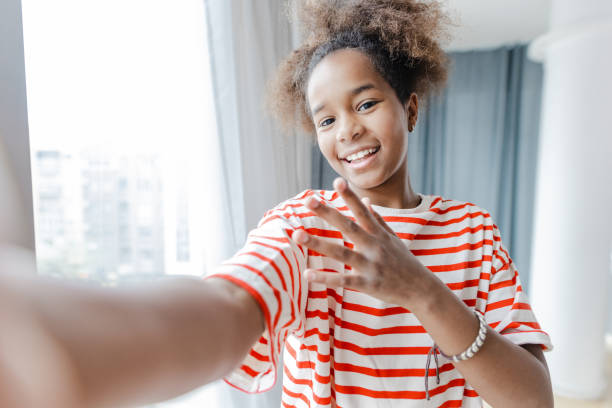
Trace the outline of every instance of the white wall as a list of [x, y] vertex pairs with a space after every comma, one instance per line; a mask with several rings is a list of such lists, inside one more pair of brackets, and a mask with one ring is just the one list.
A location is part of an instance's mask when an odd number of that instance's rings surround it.
[[34, 249], [34, 239], [30, 159], [28, 137], [27, 112], [21, 6], [20, 0], [1, 0], [0, 5], [0, 170], [0, 244], [11, 244]]

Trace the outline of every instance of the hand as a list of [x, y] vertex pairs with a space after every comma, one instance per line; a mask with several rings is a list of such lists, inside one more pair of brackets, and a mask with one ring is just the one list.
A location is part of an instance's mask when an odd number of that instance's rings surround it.
[[37, 280], [29, 277], [25, 278], [17, 273], [26, 273], [23, 269], [5, 270], [0, 265], [0, 407], [28, 407], [69, 408], [84, 407], [79, 398], [79, 380], [74, 373], [64, 350], [47, 330], [33, 306], [33, 298], [36, 294], [35, 288], [38, 284]]
[[317, 215], [336, 227], [355, 244], [354, 250], [308, 234], [305, 230], [297, 230], [292, 236], [296, 241], [318, 252], [351, 266], [353, 270], [349, 273], [333, 273], [308, 269], [305, 276], [309, 281], [324, 284], [330, 287], [348, 287], [368, 294], [390, 303], [406, 306], [418, 296], [425, 292], [426, 283], [434, 276], [410, 251], [405, 244], [392, 230], [371, 206], [366, 198], [362, 201], [348, 186], [345, 180], [339, 178], [334, 181], [334, 189], [340, 194], [355, 217], [355, 221], [342, 215], [339, 211], [311, 197], [305, 205]]

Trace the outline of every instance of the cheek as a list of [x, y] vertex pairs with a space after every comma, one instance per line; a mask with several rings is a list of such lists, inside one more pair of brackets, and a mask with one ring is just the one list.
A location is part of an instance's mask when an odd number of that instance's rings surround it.
[[404, 122], [399, 120], [395, 117], [387, 119], [380, 124], [386, 128], [380, 133], [384, 135], [386, 140], [387, 138], [387, 143], [391, 143], [391, 144], [396, 147], [392, 150], [396, 151], [403, 150], [407, 141], [408, 129]]
[[382, 144], [386, 146], [386, 165], [395, 167], [397, 163], [402, 161], [402, 158], [406, 155], [408, 142], [407, 135], [407, 129], [404, 129], [402, 125], [396, 121], [390, 121], [392, 120], [380, 124], [383, 128], [379, 134]]
[[317, 143], [320, 151], [328, 163], [337, 173], [342, 174], [342, 167], [338, 161], [338, 156], [337, 152], [335, 148], [335, 141], [333, 137], [329, 138], [324, 136], [317, 138]]
[[324, 136], [318, 136], [317, 141], [319, 149], [325, 158], [329, 161], [333, 158], [336, 158], [335, 154], [334, 145], [329, 139]]

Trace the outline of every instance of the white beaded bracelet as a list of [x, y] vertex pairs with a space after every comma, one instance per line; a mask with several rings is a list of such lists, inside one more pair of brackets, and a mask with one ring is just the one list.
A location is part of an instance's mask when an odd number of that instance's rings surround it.
[[426, 399], [430, 400], [429, 385], [429, 380], [428, 382], [430, 361], [432, 356], [434, 357], [436, 365], [436, 374], [437, 384], [440, 384], [438, 360], [436, 351], [446, 358], [450, 359], [454, 362], [463, 361], [467, 360], [474, 356], [480, 349], [486, 339], [487, 329], [487, 324], [484, 319], [483, 315], [475, 311], [473, 312], [479, 320], [479, 331], [477, 336], [473, 343], [463, 352], [453, 356], [449, 356], [443, 353], [435, 343], [430, 349], [427, 358], [425, 373], [425, 391]]
[[484, 343], [486, 338], [487, 330], [487, 324], [484, 319], [483, 315], [474, 311], [474, 314], [478, 317], [479, 321], [479, 331], [477, 336], [472, 344], [462, 353], [451, 356], [449, 356], [444, 353], [438, 348], [441, 355], [456, 362], [460, 361], [464, 361], [469, 359], [473, 357], [480, 349]]

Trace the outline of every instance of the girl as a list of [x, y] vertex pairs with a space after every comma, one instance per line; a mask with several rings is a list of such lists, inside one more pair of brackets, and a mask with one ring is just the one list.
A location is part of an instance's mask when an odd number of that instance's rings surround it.
[[314, 131], [322, 154], [341, 177], [334, 183], [335, 191], [307, 191], [269, 211], [248, 239], [245, 248], [223, 266], [215, 276], [229, 280], [254, 295], [265, 317], [266, 329], [239, 369], [226, 378], [230, 384], [250, 392], [263, 391], [273, 385], [279, 351], [284, 343], [283, 406], [422, 406], [425, 400], [432, 406], [481, 406], [481, 396], [494, 406], [513, 406], [519, 394], [522, 406], [552, 406], [550, 383], [541, 348], [551, 348], [549, 337], [540, 330], [521, 287], [515, 268], [488, 213], [474, 205], [413, 192], [407, 167], [407, 138], [417, 122], [419, 98], [440, 87], [446, 76], [446, 59], [436, 40], [440, 33], [442, 17], [438, 4], [409, 1], [341, 1], [306, 2], [300, 14], [305, 32], [314, 33], [282, 65], [272, 89], [272, 106], [278, 117], [290, 126], [300, 124], [308, 131]]
[[[66, 385], [78, 406], [137, 403], [169, 397], [225, 375], [230, 384], [248, 392], [266, 391], [277, 381], [279, 354], [284, 347], [283, 407], [422, 407], [482, 406], [482, 397], [495, 407], [516, 406], [553, 406], [550, 381], [542, 350], [552, 347], [547, 334], [541, 330], [521, 288], [517, 271], [501, 241], [499, 231], [487, 211], [472, 204], [413, 192], [407, 170], [407, 139], [417, 120], [420, 100], [445, 82], [447, 60], [438, 44], [443, 18], [437, 3], [406, 0], [305, 1], [299, 12], [305, 32], [313, 34], [282, 64], [271, 90], [272, 109], [287, 124], [315, 132], [320, 151], [340, 176], [331, 192], [308, 190], [268, 211], [240, 251], [202, 282], [181, 280], [145, 291], [86, 291], [60, 286], [32, 294], [36, 319], [42, 320], [71, 376]], [[98, 330], [83, 331], [69, 324], [85, 317], [101, 322]]]

